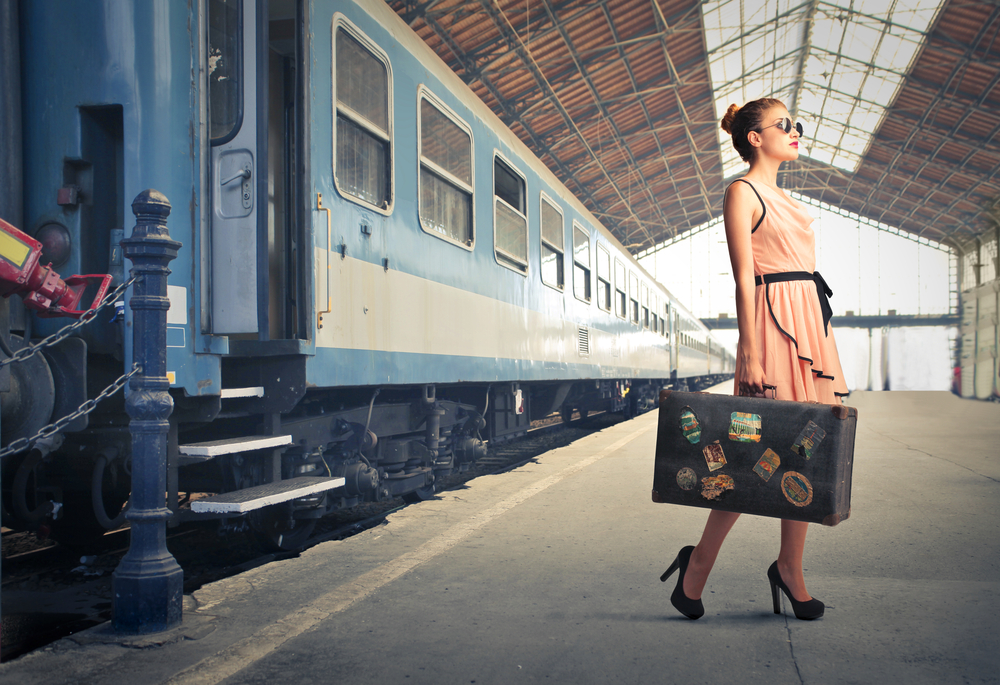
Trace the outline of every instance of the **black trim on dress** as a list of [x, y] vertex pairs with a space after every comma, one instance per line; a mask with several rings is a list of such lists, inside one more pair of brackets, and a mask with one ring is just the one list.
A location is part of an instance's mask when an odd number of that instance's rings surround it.
[[758, 192], [750, 182], [743, 179], [737, 179], [733, 182], [743, 182], [750, 186], [754, 193], [757, 197], [761, 204], [763, 210], [760, 218], [756, 224], [751, 231], [752, 234], [758, 229], [766, 215], [766, 206], [763, 200]]

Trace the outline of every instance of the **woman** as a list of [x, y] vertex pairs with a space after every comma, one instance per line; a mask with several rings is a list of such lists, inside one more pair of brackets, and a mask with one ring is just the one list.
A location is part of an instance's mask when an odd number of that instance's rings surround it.
[[[794, 125], [786, 108], [779, 100], [764, 98], [739, 107], [732, 104], [722, 120], [722, 129], [731, 134], [734, 147], [750, 166], [748, 173], [728, 187], [724, 207], [725, 228], [736, 286], [736, 305], [739, 333], [735, 377], [736, 395], [760, 395], [767, 386], [777, 399], [838, 404], [847, 391], [829, 321], [830, 311], [825, 296], [832, 294], [815, 271], [815, 240], [806, 206], [788, 197], [776, 184], [780, 163], [798, 159], [801, 124]], [[683, 548], [666, 574], [681, 570], [670, 602], [683, 614], [695, 620], [705, 613], [700, 597], [722, 544], [740, 514], [712, 510], [698, 546]], [[780, 613], [778, 588], [789, 598], [797, 619], [814, 619], [823, 616], [824, 604], [809, 594], [803, 577], [802, 560], [808, 523], [782, 519], [780, 555], [767, 571], [776, 613]]]

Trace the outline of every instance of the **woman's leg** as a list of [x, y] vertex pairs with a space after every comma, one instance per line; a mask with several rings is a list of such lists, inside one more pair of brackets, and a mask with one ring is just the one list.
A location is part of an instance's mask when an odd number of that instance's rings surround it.
[[782, 579], [797, 601], [807, 601], [811, 599], [805, 585], [802, 564], [805, 540], [808, 528], [808, 522], [781, 520], [781, 546], [777, 563], [779, 572]]
[[683, 592], [689, 599], [700, 599], [703, 590], [721, 547], [726, 537], [740, 515], [739, 513], [712, 510], [706, 523], [702, 536], [691, 557], [684, 577]]

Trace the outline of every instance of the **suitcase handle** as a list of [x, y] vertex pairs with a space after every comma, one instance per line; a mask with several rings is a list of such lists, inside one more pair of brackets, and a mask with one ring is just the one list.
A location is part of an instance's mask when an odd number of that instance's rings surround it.
[[762, 397], [766, 398], [766, 393], [769, 389], [771, 391], [772, 395], [770, 399], [776, 399], [776, 386], [764, 383], [763, 388], [764, 392], [759, 395], [744, 395], [750, 397]]

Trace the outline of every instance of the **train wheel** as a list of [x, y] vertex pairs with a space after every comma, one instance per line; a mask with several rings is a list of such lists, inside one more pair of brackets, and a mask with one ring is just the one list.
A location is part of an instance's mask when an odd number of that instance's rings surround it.
[[403, 494], [402, 497], [403, 501], [407, 503], [412, 504], [428, 500], [432, 498], [436, 491], [434, 484], [432, 484], [425, 487]]
[[260, 547], [265, 551], [274, 552], [299, 551], [304, 548], [316, 525], [316, 519], [295, 519], [290, 517], [286, 506], [273, 505], [251, 514], [251, 525]]
[[[104, 451], [97, 456], [91, 482], [91, 492], [92, 506], [95, 519], [101, 526], [108, 530], [116, 529], [123, 524], [131, 502], [129, 496], [124, 494], [126, 487], [119, 486], [119, 468], [108, 469], [109, 457], [115, 457], [115, 452]], [[131, 482], [131, 477], [123, 463], [122, 476], [124, 481]], [[105, 481], [110, 482], [112, 494], [106, 493]], [[109, 499], [111, 503], [111, 515], [107, 512]], [[117, 489], [119, 497], [113, 497]]]
[[589, 409], [575, 409], [571, 407], [564, 406], [559, 410], [563, 425], [571, 425], [573, 421], [574, 410], [579, 414], [577, 421], [580, 422], [586, 421], [589, 415]]
[[[0, 412], [4, 418], [0, 425], [0, 437], [5, 445], [16, 439], [32, 436], [50, 421], [55, 403], [55, 388], [52, 374], [48, 363], [42, 354], [36, 354], [10, 365], [10, 391], [0, 393]], [[11, 335], [9, 340], [11, 349], [16, 352], [27, 346], [23, 339], [16, 335]]]

